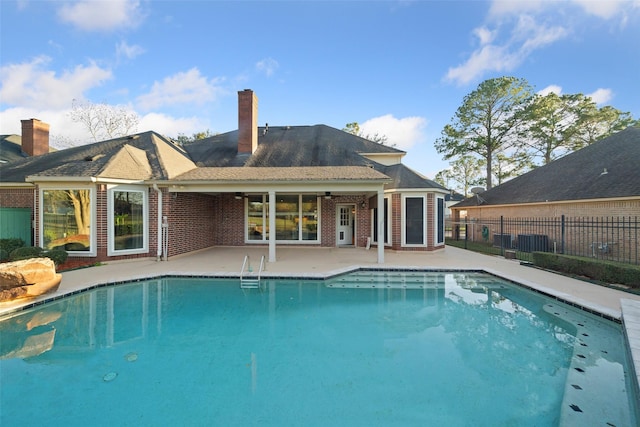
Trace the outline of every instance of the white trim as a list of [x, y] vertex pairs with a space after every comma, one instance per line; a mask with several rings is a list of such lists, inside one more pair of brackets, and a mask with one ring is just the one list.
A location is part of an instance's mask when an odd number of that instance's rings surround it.
[[[335, 247], [348, 247], [352, 246], [354, 247], [358, 247], [357, 242], [357, 211], [356, 213], [357, 208], [356, 204], [352, 202], [347, 202], [343, 203], [337, 203], [335, 206], [335, 227], [336, 231], [335, 238]], [[352, 227], [350, 224], [352, 236], [351, 236], [352, 244], [340, 245], [338, 243], [339, 240], [340, 218], [339, 212], [341, 207], [348, 207], [349, 211], [350, 219], [353, 223]]]
[[[401, 196], [401, 247], [424, 247], [428, 246], [427, 219], [427, 196], [423, 193], [418, 194], [409, 194], [411, 195], [403, 194]], [[423, 213], [422, 221], [423, 229], [423, 243], [414, 243], [408, 244], [406, 241], [406, 198], [418, 199], [422, 199]]]
[[[147, 253], [149, 250], [149, 198], [148, 193], [149, 191], [148, 187], [120, 185], [109, 185], [107, 188], [107, 256], [117, 256]], [[115, 249], [114, 220], [114, 191], [142, 193], [143, 213], [143, 244], [142, 248], [119, 250]]]
[[[392, 221], [392, 198], [390, 194], [386, 195], [388, 196], [383, 197], [383, 207], [385, 199], [387, 201], [386, 218], [386, 225], [388, 241], [383, 243], [385, 247], [391, 247], [393, 238], [392, 227], [391, 223]], [[371, 242], [375, 244], [379, 244], [378, 240], [374, 240], [374, 230], [376, 229], [377, 225], [374, 220], [374, 209], [377, 209], [377, 205], [375, 208], [370, 209], [370, 223], [372, 224], [371, 229]], [[384, 240], [384, 233], [383, 231], [382, 239]], [[383, 215], [383, 220], [385, 217]]]
[[[300, 193], [290, 193], [278, 192], [274, 193], [274, 201], [280, 195], [293, 195], [298, 196], [298, 217], [302, 218], [304, 215], [303, 209], [302, 196], [316, 196], [317, 219], [316, 240], [302, 240], [302, 223], [299, 221], [299, 238], [296, 240], [275, 240], [276, 244], [315, 245], [321, 244], [322, 240], [321, 231], [321, 197], [313, 193], [304, 192]], [[243, 201], [244, 231], [244, 242], [249, 245], [254, 244], [263, 244], [270, 241], [273, 229], [273, 235], [276, 236], [276, 229], [269, 227], [269, 239], [265, 239], [264, 232], [261, 239], [249, 239], [249, 235], [248, 198], [245, 197]], [[263, 205], [262, 214], [262, 221], [265, 225], [268, 217], [270, 219], [267, 211], [264, 207], [267, 205], [272, 206], [269, 202], [269, 194], [253, 194], [249, 193], [245, 196], [261, 196]]]
[[[435, 200], [434, 207], [434, 226], [433, 245], [434, 247], [439, 246], [443, 246], [445, 242], [445, 234], [446, 212], [446, 208], [447, 210], [445, 198], [438, 195], [436, 195], [434, 199]], [[437, 241], [438, 235], [438, 200], [442, 200], [443, 211], [442, 214], [442, 233], [443, 241]]]
[[70, 256], [79, 257], [95, 257], [97, 254], [97, 217], [96, 213], [97, 209], [97, 193], [95, 185], [75, 185], [62, 187], [60, 186], [41, 185], [39, 187], [39, 246], [44, 248], [44, 191], [86, 190], [90, 190], [90, 233], [89, 237], [90, 247], [90, 251], [67, 251]]

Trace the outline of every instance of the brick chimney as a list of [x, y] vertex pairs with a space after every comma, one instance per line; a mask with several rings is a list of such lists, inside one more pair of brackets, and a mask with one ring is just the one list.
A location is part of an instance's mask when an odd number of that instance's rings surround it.
[[248, 89], [238, 92], [238, 153], [245, 153], [252, 154], [257, 149], [258, 141], [258, 100], [253, 91]]
[[36, 156], [49, 153], [49, 124], [40, 121], [40, 120], [31, 118], [33, 119], [21, 120], [22, 126], [22, 138], [21, 136], [22, 151], [30, 156]]

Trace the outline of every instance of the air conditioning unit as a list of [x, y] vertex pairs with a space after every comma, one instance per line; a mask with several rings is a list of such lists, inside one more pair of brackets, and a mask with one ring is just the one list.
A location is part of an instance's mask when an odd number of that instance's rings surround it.
[[493, 235], [493, 246], [496, 247], [502, 247], [506, 249], [511, 249], [513, 246], [513, 236], [510, 234], [499, 234], [497, 233]]
[[534, 251], [548, 252], [550, 248], [549, 240], [547, 235], [531, 234], [518, 234], [518, 250], [522, 252], [536, 252]]

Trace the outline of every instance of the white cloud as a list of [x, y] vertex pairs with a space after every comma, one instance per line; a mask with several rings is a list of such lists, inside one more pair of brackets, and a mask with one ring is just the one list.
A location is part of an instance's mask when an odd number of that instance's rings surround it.
[[520, 66], [532, 52], [567, 36], [568, 30], [560, 26], [550, 26], [537, 23], [534, 17], [527, 15], [521, 15], [513, 27], [508, 38], [501, 42], [491, 43], [497, 36], [497, 29], [494, 33], [484, 27], [475, 29], [474, 33], [480, 40], [480, 47], [471, 53], [468, 60], [456, 67], [449, 68], [445, 79], [460, 84], [466, 84], [481, 77], [485, 73], [494, 71], [501, 72], [509, 72]]
[[66, 22], [84, 31], [110, 31], [115, 29], [131, 27], [136, 27], [142, 19], [142, 14], [140, 8], [140, 2], [136, 0], [82, 0], [69, 3], [64, 3], [58, 11], [58, 15], [63, 22]]
[[146, 110], [178, 104], [194, 104], [198, 105], [207, 102], [215, 100], [217, 96], [224, 91], [218, 86], [222, 79], [218, 78], [209, 80], [204, 76], [202, 76], [197, 68], [193, 68], [185, 72], [180, 72], [166, 78], [161, 82], [155, 81], [149, 93], [139, 96], [136, 101], [140, 108]]
[[425, 129], [428, 122], [424, 117], [415, 117], [395, 118], [391, 113], [383, 116], [372, 118], [359, 125], [361, 132], [365, 135], [373, 135], [377, 134], [388, 138], [387, 143], [401, 150], [406, 151], [415, 145], [426, 141], [426, 136]]
[[628, 0], [602, 0], [598, 1], [592, 0], [573, 0], [573, 2], [579, 5], [586, 12], [591, 15], [593, 15], [603, 19], [609, 19], [613, 17], [624, 10], [626, 6], [632, 3]]
[[446, 79], [461, 84], [466, 84], [476, 79], [487, 71], [508, 71], [514, 69], [519, 63], [518, 58], [509, 52], [505, 47], [491, 45], [487, 45], [472, 53], [470, 58], [464, 63], [456, 67], [450, 68], [446, 75]]
[[256, 69], [260, 72], [264, 73], [267, 77], [271, 77], [279, 67], [279, 63], [272, 58], [266, 58], [256, 63]]
[[492, 42], [494, 39], [496, 35], [496, 31], [492, 31], [489, 29], [485, 27], [481, 27], [474, 29], [473, 32], [478, 38], [480, 42], [480, 45], [485, 45]]
[[562, 93], [562, 87], [561, 87], [557, 85], [550, 85], [537, 92], [540, 96], [545, 96], [551, 93], [555, 93], [557, 95], [561, 95]]
[[180, 134], [191, 135], [194, 133], [207, 130], [211, 127], [206, 121], [201, 118], [196, 117], [176, 118], [165, 114], [157, 113], [150, 113], [141, 117], [138, 129], [140, 131], [152, 130], [169, 137], [176, 138]]
[[608, 103], [613, 97], [613, 93], [611, 89], [600, 88], [590, 94], [585, 95], [589, 97], [598, 105], [602, 105]]
[[489, 13], [490, 17], [497, 18], [509, 15], [517, 15], [523, 13], [543, 12], [544, 11], [556, 12], [559, 7], [572, 4], [577, 6], [586, 13], [607, 20], [625, 12], [629, 6], [634, 7], [638, 7], [638, 0], [574, 0], [562, 2], [542, 0], [517, 1], [513, 0], [497, 0], [492, 2]]
[[145, 52], [145, 50], [141, 46], [137, 45], [129, 45], [126, 41], [122, 41], [116, 45], [116, 54], [118, 58], [123, 57], [129, 59], [133, 59], [138, 56]]
[[72, 99], [83, 99], [83, 93], [91, 88], [99, 86], [107, 80], [112, 78], [112, 71], [101, 68], [96, 64], [80, 65], [71, 70], [65, 70], [60, 74], [46, 68], [52, 60], [47, 56], [39, 56], [28, 62], [5, 65], [0, 68], [0, 98], [3, 104], [7, 104], [12, 106], [45, 109], [63, 108], [71, 105]]
[[67, 148], [70, 144], [77, 145], [87, 143], [91, 141], [87, 131], [81, 124], [73, 122], [68, 114], [71, 109], [40, 109], [34, 108], [14, 107], [0, 112], [0, 127], [5, 134], [21, 134], [21, 120], [32, 118], [36, 118], [50, 125], [50, 144], [56, 148]]

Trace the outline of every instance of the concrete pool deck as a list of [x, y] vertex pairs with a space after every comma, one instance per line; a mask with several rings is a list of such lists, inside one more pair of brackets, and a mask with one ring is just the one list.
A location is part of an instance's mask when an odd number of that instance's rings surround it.
[[[309, 248], [278, 246], [277, 251], [277, 262], [267, 263], [262, 277], [296, 277], [323, 278], [360, 268], [409, 268], [455, 270], [481, 270], [524, 285], [559, 299], [621, 321], [624, 325], [637, 375], [640, 370], [640, 296], [522, 265], [516, 260], [508, 260], [501, 257], [485, 255], [449, 246], [443, 250], [432, 253], [385, 251], [385, 264], [377, 264], [377, 250], [360, 248]], [[35, 298], [0, 303], [0, 317], [15, 311], [90, 288], [102, 285], [162, 276], [206, 276], [239, 277], [244, 256], [249, 254], [254, 272], [259, 269], [260, 260], [263, 255], [268, 259], [268, 247], [215, 247], [194, 253], [172, 258], [167, 261], [157, 261], [153, 259], [114, 262], [99, 266], [64, 272], [61, 285], [56, 292]]]

